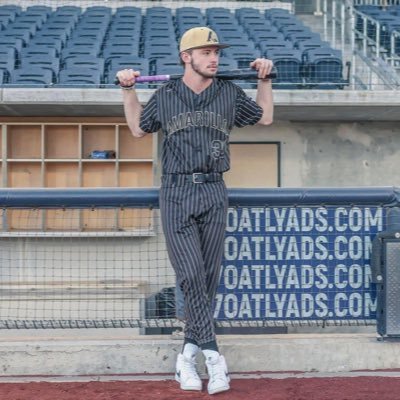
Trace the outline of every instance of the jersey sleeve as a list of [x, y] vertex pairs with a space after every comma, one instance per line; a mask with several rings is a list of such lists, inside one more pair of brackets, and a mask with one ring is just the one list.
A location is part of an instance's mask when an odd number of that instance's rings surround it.
[[139, 124], [140, 129], [147, 133], [151, 133], [156, 132], [161, 128], [161, 124], [158, 117], [157, 107], [157, 103], [155, 94], [153, 94], [149, 101], [143, 108]]
[[239, 88], [238, 93], [235, 111], [235, 116], [234, 125], [237, 127], [243, 127], [249, 125], [253, 125], [257, 123], [261, 118], [263, 113], [263, 109], [252, 99], [246, 95], [243, 89]]

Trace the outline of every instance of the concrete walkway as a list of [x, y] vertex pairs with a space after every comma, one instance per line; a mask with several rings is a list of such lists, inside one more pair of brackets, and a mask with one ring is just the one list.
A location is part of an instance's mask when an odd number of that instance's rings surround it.
[[[130, 336], [129, 330], [117, 330], [21, 331], [2, 331], [0, 336], [0, 377], [7, 380], [13, 377], [33, 378], [40, 376], [41, 380], [57, 377], [83, 377], [94, 376], [113, 379], [118, 375], [129, 375], [130, 379], [135, 375], [169, 375], [173, 374], [176, 355], [181, 349], [182, 339], [168, 336]], [[220, 349], [226, 357], [231, 373], [243, 374], [251, 372], [268, 373], [314, 373], [324, 374], [382, 370], [400, 370], [400, 342], [394, 341], [380, 342], [374, 334], [367, 333], [341, 334], [329, 334], [246, 335], [219, 336]], [[200, 355], [198, 360], [200, 371], [204, 374], [204, 361]]]

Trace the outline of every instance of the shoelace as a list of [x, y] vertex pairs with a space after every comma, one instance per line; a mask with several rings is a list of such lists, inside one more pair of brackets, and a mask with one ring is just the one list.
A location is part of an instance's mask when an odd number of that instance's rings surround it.
[[196, 366], [196, 362], [193, 360], [186, 358], [184, 358], [184, 361], [182, 367], [182, 372], [186, 372], [190, 374], [193, 374], [197, 376], [197, 372], [195, 366]]

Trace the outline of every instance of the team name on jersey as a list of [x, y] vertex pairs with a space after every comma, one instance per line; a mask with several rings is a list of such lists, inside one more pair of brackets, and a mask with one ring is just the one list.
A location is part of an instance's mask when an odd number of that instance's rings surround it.
[[188, 127], [210, 127], [226, 134], [230, 134], [227, 127], [227, 119], [225, 119], [219, 114], [215, 112], [211, 111], [195, 111], [191, 112], [181, 113], [172, 117], [167, 123], [167, 130], [168, 134], [172, 134]]

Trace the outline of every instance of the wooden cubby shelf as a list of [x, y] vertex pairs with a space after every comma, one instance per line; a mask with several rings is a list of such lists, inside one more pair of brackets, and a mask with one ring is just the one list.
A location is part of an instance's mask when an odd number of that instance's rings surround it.
[[[116, 121], [96, 122], [81, 120], [77, 122], [45, 120], [40, 122], [2, 122], [2, 139], [0, 143], [2, 187], [48, 188], [105, 187], [150, 187], [154, 185], [154, 171], [156, 148], [155, 135], [149, 135], [140, 139], [134, 138], [126, 125]], [[26, 222], [27, 216], [31, 217], [32, 211], [9, 210], [2, 231], [32, 231], [53, 232], [133, 231], [143, 228], [137, 226], [139, 219], [131, 217], [139, 215], [148, 215], [142, 210], [36, 210], [35, 221]], [[91, 157], [93, 151], [111, 151], [114, 157], [101, 159]], [[20, 215], [24, 215], [24, 221], [21, 221]]]

